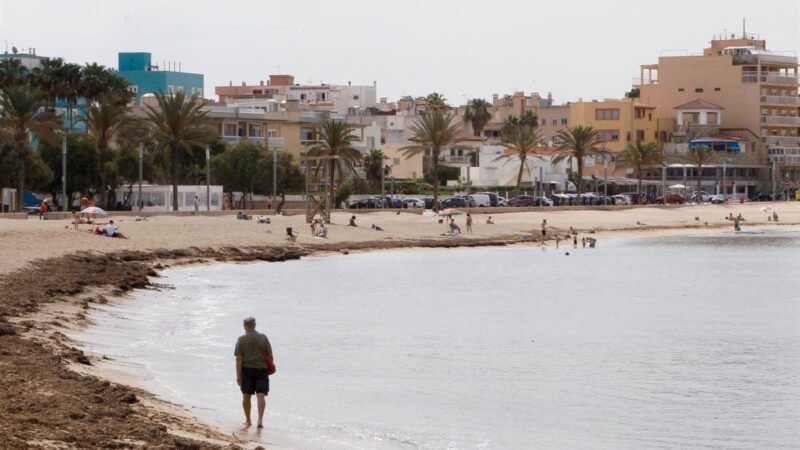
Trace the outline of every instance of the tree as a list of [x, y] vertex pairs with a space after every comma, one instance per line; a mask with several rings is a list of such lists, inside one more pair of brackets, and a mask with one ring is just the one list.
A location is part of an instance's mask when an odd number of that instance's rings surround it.
[[61, 122], [53, 113], [44, 111], [45, 102], [39, 94], [27, 85], [18, 85], [4, 88], [0, 97], [0, 128], [4, 129], [9, 134], [16, 163], [17, 207], [21, 211], [23, 207], [24, 190], [26, 178], [26, 164], [30, 147], [30, 138], [32, 134], [42, 141], [55, 141], [55, 132], [61, 127]]
[[212, 163], [215, 178], [231, 191], [239, 191], [243, 193], [240, 207], [243, 208], [248, 194], [254, 192], [256, 182], [260, 175], [259, 166], [263, 164], [265, 160], [270, 159], [267, 149], [258, 143], [247, 140], [242, 140], [232, 145], [228, 145], [225, 151], [213, 158]]
[[[343, 120], [323, 120], [321, 131], [316, 134], [319, 142], [311, 147], [308, 152], [308, 156], [336, 158], [327, 160], [326, 166], [329, 170], [329, 185], [330, 207], [335, 208], [334, 187], [338, 167], [340, 177], [346, 167], [352, 169], [362, 158], [361, 152], [352, 145], [360, 139], [353, 133], [355, 129], [351, 127]], [[323, 166], [317, 164], [317, 171]]]
[[505, 147], [512, 152], [510, 154], [501, 156], [501, 158], [509, 158], [513, 156], [520, 158], [520, 166], [516, 185], [515, 196], [519, 195], [523, 173], [527, 165], [527, 158], [535, 154], [540, 138], [539, 134], [535, 127], [527, 124], [518, 124], [507, 127], [503, 134], [504, 142]]
[[60, 87], [58, 97], [66, 101], [68, 105], [67, 117], [69, 125], [69, 130], [72, 131], [74, 127], [74, 109], [81, 94], [81, 85], [82, 81], [81, 74], [81, 67], [75, 64], [65, 63], [57, 73], [58, 78], [57, 82]]
[[485, 99], [473, 99], [467, 103], [464, 114], [464, 120], [471, 122], [474, 135], [480, 137], [484, 128], [488, 123], [492, 117], [490, 110], [491, 106]]
[[[439, 159], [441, 152], [456, 141], [456, 136], [460, 128], [460, 124], [456, 122], [454, 115], [438, 110], [424, 114], [420, 119], [411, 125], [410, 129], [413, 135], [411, 139], [412, 144], [401, 148], [407, 158], [422, 153], [431, 158], [433, 173], [438, 173]], [[434, 195], [433, 203], [438, 206], [439, 184], [438, 176], [433, 178]]]
[[129, 113], [128, 107], [115, 102], [112, 98], [105, 96], [100, 96], [97, 101], [90, 103], [84, 113], [85, 117], [80, 120], [86, 124], [88, 136], [92, 139], [95, 144], [98, 155], [100, 182], [101, 206], [108, 208], [108, 186], [107, 181], [108, 169], [114, 158], [112, 144], [120, 130], [132, 123], [134, 119]]
[[52, 111], [54, 111], [57, 99], [63, 96], [65, 88], [61, 77], [64, 65], [63, 58], [46, 58], [41, 61], [40, 66], [33, 69], [32, 74], [32, 83], [36, 85], [48, 103]]
[[716, 161], [716, 157], [710, 147], [705, 145], [701, 145], [694, 148], [690, 147], [687, 155], [684, 159], [686, 163], [694, 166], [697, 170], [697, 194], [699, 199], [700, 193], [702, 190], [702, 182], [703, 168]]
[[22, 65], [21, 60], [16, 58], [5, 58], [0, 61], [0, 89], [4, 89], [22, 84], [27, 83], [29, 74], [28, 69]]
[[[98, 191], [97, 162], [97, 152], [94, 144], [84, 133], [67, 133], [67, 165], [68, 169], [67, 186], [68, 206], [75, 192], [80, 192], [84, 195], [91, 197]], [[54, 176], [51, 180], [46, 190], [56, 197], [63, 188], [62, 183], [62, 148], [60, 143], [43, 143], [37, 148], [37, 152], [47, 164]]]
[[157, 107], [146, 105], [147, 122], [150, 126], [152, 137], [156, 143], [156, 149], [164, 154], [169, 161], [169, 170], [173, 187], [172, 205], [174, 211], [178, 211], [178, 192], [179, 170], [182, 160], [187, 156], [191, 157], [195, 149], [203, 146], [215, 139], [215, 132], [207, 124], [207, 112], [202, 110], [205, 103], [195, 95], [188, 97], [182, 90], [173, 95], [156, 94]]
[[528, 110], [523, 113], [522, 116], [518, 117], [512, 114], [508, 116], [504, 119], [502, 132], [506, 133], [505, 132], [512, 127], [518, 125], [527, 125], [533, 128], [538, 128], [538, 117], [532, 111]]
[[568, 127], [557, 132], [556, 137], [557, 149], [554, 153], [554, 157], [552, 161], [553, 165], [559, 164], [566, 159], [570, 160], [574, 157], [577, 166], [576, 171], [578, 175], [576, 187], [578, 196], [582, 193], [583, 179], [582, 180], [584, 161], [586, 157], [596, 155], [603, 152], [596, 147], [599, 142], [597, 130], [590, 126], [578, 126], [572, 127]]
[[434, 92], [426, 96], [427, 108], [427, 112], [440, 111], [444, 111], [450, 108], [446, 103], [446, 99], [443, 95], [436, 92]]
[[638, 192], [642, 193], [642, 181], [644, 170], [649, 167], [662, 165], [664, 160], [662, 152], [655, 143], [643, 143], [638, 140], [634, 143], [629, 143], [624, 150], [617, 157], [617, 162], [624, 164], [632, 168], [638, 181]]
[[380, 188], [382, 182], [389, 169], [386, 164], [387, 156], [379, 149], [373, 149], [363, 158], [363, 162], [366, 178], [374, 191]]
[[636, 87], [634, 87], [629, 91], [625, 92], [625, 97], [628, 98], [639, 98], [640, 96], [640, 88]]

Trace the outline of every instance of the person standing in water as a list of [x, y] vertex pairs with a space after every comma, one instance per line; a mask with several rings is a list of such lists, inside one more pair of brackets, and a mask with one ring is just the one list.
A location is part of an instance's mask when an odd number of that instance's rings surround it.
[[273, 357], [271, 345], [266, 335], [256, 331], [256, 320], [252, 317], [246, 317], [243, 321], [245, 334], [238, 338], [235, 348], [237, 383], [240, 387], [243, 397], [242, 404], [246, 420], [245, 426], [251, 426], [251, 397], [255, 394], [257, 398], [258, 419], [257, 428], [263, 428], [263, 417], [265, 409], [265, 397], [269, 392], [269, 379], [267, 357], [272, 361]]
[[546, 238], [546, 234], [547, 222], [544, 218], [541, 224], [541, 242], [544, 243]]

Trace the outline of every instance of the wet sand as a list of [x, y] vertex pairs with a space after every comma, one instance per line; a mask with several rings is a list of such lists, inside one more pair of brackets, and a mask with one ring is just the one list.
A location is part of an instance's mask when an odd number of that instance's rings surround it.
[[[219, 261], [282, 261], [316, 253], [423, 247], [454, 247], [514, 244], [540, 238], [540, 220], [547, 218], [550, 238], [573, 227], [580, 233], [639, 235], [716, 231], [733, 225], [723, 217], [741, 212], [747, 220], [744, 226], [800, 225], [800, 203], [784, 203], [668, 208], [636, 208], [613, 211], [539, 211], [493, 215], [494, 225], [485, 225], [485, 215], [474, 214], [474, 234], [457, 238], [440, 236], [446, 229], [434, 216], [388, 212], [356, 214], [359, 227], [346, 226], [351, 212], [335, 213], [328, 240], [312, 237], [303, 217], [274, 217], [269, 225], [237, 220], [232, 216], [210, 217], [182, 217], [158, 216], [139, 223], [123, 217], [114, 222], [129, 239], [113, 239], [90, 234], [86, 225], [76, 232], [67, 221], [0, 220], [0, 381], [0, 448], [51, 448], [61, 446], [93, 448], [220, 448], [246, 446], [246, 442], [203, 425], [158, 400], [112, 371], [98, 372], [94, 366], [103, 367], [102, 355], [85, 355], [63, 333], [68, 327], [87, 326], [86, 313], [93, 306], [135, 289], [156, 288], [158, 270], [173, 264], [195, 264]], [[776, 225], [760, 209], [767, 205], [778, 212], [781, 221]], [[287, 242], [284, 229], [290, 226], [302, 235], [294, 242]], [[369, 229], [373, 222], [387, 230], [380, 232]], [[464, 230], [464, 216], [455, 218]]]

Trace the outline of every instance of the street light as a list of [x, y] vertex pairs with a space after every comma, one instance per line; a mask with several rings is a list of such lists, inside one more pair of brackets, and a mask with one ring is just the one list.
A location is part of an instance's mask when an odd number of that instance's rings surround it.
[[206, 163], [206, 184], [207, 198], [206, 196], [207, 211], [210, 211], [210, 149], [207, 145], [205, 149]]
[[67, 138], [65, 134], [62, 140], [62, 211], [66, 212], [68, 207], [67, 202]]
[[143, 203], [142, 192], [143, 168], [143, 162], [144, 144], [140, 142], [138, 150], [139, 173], [138, 192], [138, 201], [139, 211], [142, 211], [144, 202]]

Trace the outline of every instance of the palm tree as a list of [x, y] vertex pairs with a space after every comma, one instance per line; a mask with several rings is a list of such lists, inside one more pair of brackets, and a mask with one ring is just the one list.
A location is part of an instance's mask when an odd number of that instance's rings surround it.
[[617, 162], [627, 165], [633, 169], [635, 175], [638, 180], [638, 192], [642, 193], [642, 180], [645, 169], [649, 167], [658, 166], [662, 165], [664, 160], [663, 153], [655, 143], [643, 143], [638, 140], [634, 143], [629, 143], [623, 151], [617, 157]]
[[59, 97], [67, 101], [68, 107], [67, 115], [69, 123], [69, 130], [72, 131], [74, 126], [74, 115], [73, 111], [78, 99], [81, 95], [81, 67], [75, 64], [65, 63], [61, 68], [57, 76], [61, 87]]
[[539, 123], [536, 114], [529, 110], [518, 117], [512, 114], [506, 117], [503, 122], [503, 131], [504, 133], [509, 129], [514, 126], [519, 125], [527, 125], [533, 128], [538, 128]]
[[64, 62], [62, 58], [46, 58], [41, 61], [40, 66], [33, 69], [32, 74], [32, 81], [42, 93], [44, 97], [50, 105], [51, 110], [55, 109], [57, 99], [63, 95], [64, 88], [61, 77], [61, 74], [63, 70]]
[[690, 164], [697, 169], [697, 194], [700, 199], [700, 193], [702, 190], [702, 176], [703, 168], [716, 161], [716, 157], [710, 147], [703, 145], [693, 148], [690, 148], [686, 157], [684, 158], [686, 163]]
[[579, 197], [582, 192], [582, 172], [585, 158], [602, 153], [602, 150], [597, 148], [598, 141], [598, 132], [591, 126], [579, 126], [569, 127], [558, 131], [556, 135], [557, 149], [554, 153], [554, 157], [551, 164], [555, 165], [567, 159], [575, 158], [577, 165], [576, 191]]
[[535, 154], [536, 148], [539, 142], [540, 138], [538, 131], [533, 127], [529, 125], [518, 124], [509, 127], [503, 132], [504, 146], [512, 152], [499, 158], [505, 158], [518, 157], [520, 160], [520, 167], [517, 179], [515, 197], [519, 196], [523, 172], [527, 166], [527, 158]]
[[104, 208], [108, 206], [107, 197], [108, 192], [107, 179], [107, 166], [112, 159], [111, 154], [111, 145], [117, 134], [125, 127], [133, 123], [133, 118], [129, 113], [127, 106], [115, 102], [113, 98], [102, 96], [97, 101], [90, 103], [84, 112], [85, 118], [79, 119], [87, 125], [87, 133], [96, 146], [100, 168], [101, 203]]
[[215, 132], [207, 124], [207, 111], [202, 110], [206, 102], [193, 95], [189, 98], [182, 90], [173, 95], [156, 94], [157, 107], [146, 105], [146, 115], [157, 150], [166, 152], [170, 161], [170, 170], [173, 187], [173, 197], [172, 202], [174, 211], [178, 210], [178, 177], [181, 160], [186, 156], [192, 157], [194, 149], [210, 143], [215, 137]]
[[490, 110], [491, 105], [485, 99], [473, 99], [467, 103], [464, 114], [464, 120], [471, 122], [474, 135], [480, 137], [484, 128], [492, 117]]
[[[354, 128], [350, 127], [344, 120], [324, 120], [320, 131], [317, 135], [319, 142], [311, 147], [308, 152], [308, 156], [320, 156], [332, 158], [326, 162], [329, 169], [329, 193], [330, 207], [335, 208], [334, 185], [336, 178], [336, 170], [338, 166], [340, 177], [346, 167], [352, 169], [362, 158], [361, 152], [353, 146], [354, 142], [359, 141], [359, 137], [354, 134]], [[322, 166], [318, 165], [317, 170]]]
[[88, 63], [80, 69], [81, 80], [79, 90], [83, 97], [90, 102], [95, 100], [107, 90], [108, 73], [105, 67], [96, 63], [88, 64]]
[[435, 110], [424, 115], [410, 127], [413, 136], [410, 140], [413, 144], [401, 148], [407, 158], [422, 153], [432, 158], [434, 196], [433, 204], [438, 206], [439, 182], [438, 176], [439, 158], [441, 152], [456, 141], [456, 136], [461, 126], [455, 119], [454, 115], [439, 110]]
[[37, 91], [33, 90], [27, 85], [4, 87], [0, 96], [0, 129], [5, 130], [10, 137], [16, 159], [17, 205], [19, 212], [23, 207], [23, 203], [26, 172], [26, 162], [30, 148], [30, 142], [31, 134], [44, 141], [54, 141], [55, 133], [60, 127], [61, 122], [53, 113], [44, 111], [45, 102]]
[[385, 162], [388, 158], [381, 149], [372, 149], [363, 159], [363, 164], [366, 174], [366, 178], [375, 190], [379, 186], [387, 173], [388, 167]]
[[436, 92], [434, 92], [426, 96], [427, 108], [428, 111], [443, 111], [449, 108], [443, 95]]
[[28, 69], [22, 65], [21, 60], [14, 58], [7, 58], [0, 60], [0, 89], [15, 86], [26, 82], [29, 74]]

